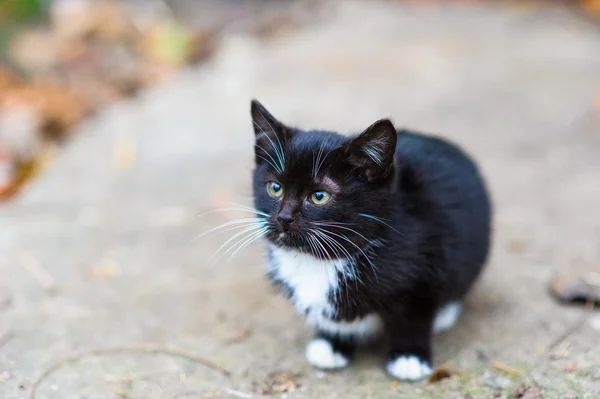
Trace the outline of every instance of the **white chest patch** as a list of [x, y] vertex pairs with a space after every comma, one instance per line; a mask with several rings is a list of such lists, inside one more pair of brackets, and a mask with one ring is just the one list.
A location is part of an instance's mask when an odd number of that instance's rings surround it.
[[284, 283], [293, 291], [292, 300], [298, 311], [305, 316], [308, 323], [326, 332], [342, 335], [351, 335], [365, 338], [377, 334], [381, 328], [381, 321], [378, 315], [372, 314], [350, 321], [333, 321], [336, 313], [335, 303], [330, 300], [331, 297], [335, 298], [340, 289], [340, 280], [337, 272], [349, 273], [346, 261], [340, 260], [330, 261], [320, 260], [310, 255], [282, 249], [271, 245], [272, 262], [269, 266], [274, 277]]

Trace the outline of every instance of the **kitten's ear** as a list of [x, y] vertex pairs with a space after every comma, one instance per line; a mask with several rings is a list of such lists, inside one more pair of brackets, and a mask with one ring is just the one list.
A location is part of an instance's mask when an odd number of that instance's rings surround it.
[[256, 163], [259, 164], [265, 162], [269, 163], [279, 172], [283, 171], [284, 166], [283, 145], [289, 138], [291, 134], [291, 130], [272, 116], [262, 104], [256, 100], [252, 100], [251, 105], [251, 113], [256, 141], [255, 145]]
[[367, 179], [371, 181], [388, 178], [392, 174], [394, 163], [394, 157], [397, 139], [396, 129], [390, 120], [384, 119], [374, 123], [358, 136], [345, 145], [344, 149], [348, 156], [349, 162], [359, 169], [363, 171]]

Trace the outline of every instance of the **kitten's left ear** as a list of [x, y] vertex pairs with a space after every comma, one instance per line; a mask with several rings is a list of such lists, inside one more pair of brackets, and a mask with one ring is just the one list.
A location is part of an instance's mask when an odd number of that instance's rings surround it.
[[384, 119], [374, 123], [358, 136], [345, 145], [344, 149], [348, 156], [350, 163], [363, 171], [367, 179], [371, 181], [388, 178], [392, 174], [394, 163], [394, 157], [397, 139], [396, 129], [390, 120]]
[[269, 112], [258, 100], [251, 100], [251, 113], [255, 135], [257, 140], [261, 139], [263, 135], [269, 136], [271, 139], [277, 138], [281, 139], [285, 138], [288, 129], [284, 124], [280, 122], [272, 115]]
[[266, 162], [270, 163], [277, 171], [282, 172], [284, 168], [284, 144], [289, 138], [291, 134], [291, 130], [269, 113], [265, 107], [261, 103], [256, 100], [252, 100], [251, 105], [251, 113], [255, 135], [256, 143], [255, 147], [256, 161], [257, 165]]

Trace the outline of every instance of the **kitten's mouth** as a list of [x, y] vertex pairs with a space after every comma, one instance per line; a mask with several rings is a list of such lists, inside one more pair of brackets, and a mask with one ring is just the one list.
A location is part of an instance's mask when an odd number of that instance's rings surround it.
[[306, 245], [302, 238], [302, 234], [295, 232], [273, 231], [271, 233], [267, 234], [267, 238], [274, 244], [281, 247], [298, 250], [304, 250]]

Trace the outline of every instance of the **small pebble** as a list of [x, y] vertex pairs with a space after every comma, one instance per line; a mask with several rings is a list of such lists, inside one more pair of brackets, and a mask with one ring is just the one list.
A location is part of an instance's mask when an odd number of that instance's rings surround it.
[[508, 378], [496, 376], [488, 372], [485, 372], [483, 378], [484, 383], [493, 388], [505, 388], [510, 386], [512, 381], [508, 379]]

